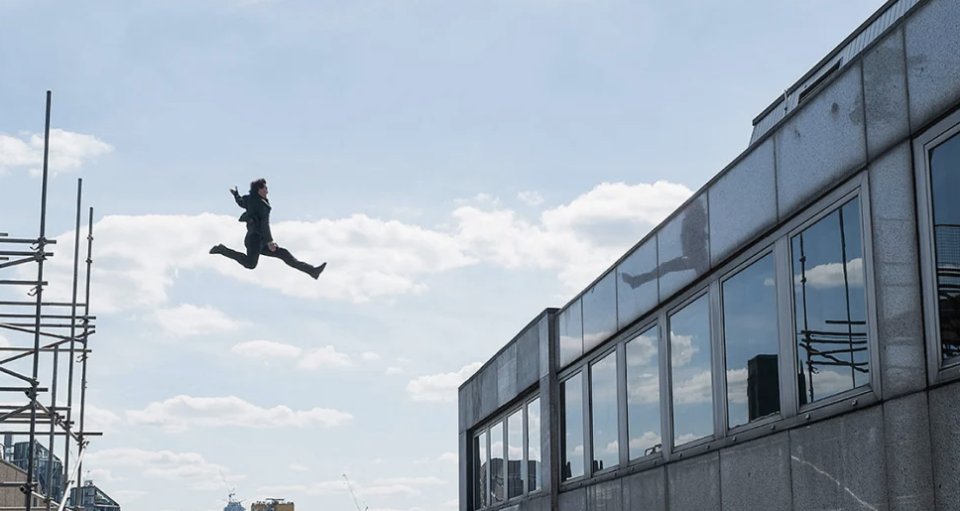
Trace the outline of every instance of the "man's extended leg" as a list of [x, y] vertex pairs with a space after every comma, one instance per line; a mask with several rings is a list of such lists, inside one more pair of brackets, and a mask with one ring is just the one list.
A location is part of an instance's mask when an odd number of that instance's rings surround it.
[[287, 265], [308, 274], [316, 280], [324, 269], [326, 265], [326, 263], [316, 267], [296, 259], [289, 250], [278, 246], [275, 251], [271, 252], [268, 247], [263, 246], [260, 253], [265, 256], [279, 258]]
[[260, 237], [253, 233], [249, 233], [245, 236], [244, 243], [246, 250], [245, 254], [226, 247], [221, 244], [214, 246], [210, 251], [211, 254], [219, 254], [234, 260], [249, 270], [256, 268], [261, 252], [261, 244]]

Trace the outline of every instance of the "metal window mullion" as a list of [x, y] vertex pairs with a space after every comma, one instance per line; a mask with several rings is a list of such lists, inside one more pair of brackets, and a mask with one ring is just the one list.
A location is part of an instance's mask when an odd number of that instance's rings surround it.
[[726, 400], [726, 380], [725, 361], [723, 340], [722, 303], [720, 288], [720, 280], [713, 280], [709, 285], [708, 318], [710, 326], [711, 364], [712, 379], [713, 413], [714, 424], [713, 431], [713, 438], [718, 439], [726, 436], [727, 415]]
[[628, 404], [627, 406], [628, 395], [626, 359], [626, 342], [619, 342], [616, 348], [617, 370], [617, 394], [618, 428], [619, 464], [622, 468], [629, 463], [629, 442], [628, 419]]
[[593, 450], [592, 405], [590, 393], [592, 386], [592, 371], [589, 363], [584, 363], [582, 373], [581, 383], [582, 385], [582, 408], [584, 447], [583, 451], [584, 461], [584, 478], [592, 477], [593, 473]]
[[796, 416], [799, 412], [799, 401], [797, 393], [796, 346], [794, 335], [794, 320], [792, 262], [790, 251], [790, 236], [784, 236], [776, 241], [774, 252], [775, 256], [775, 287], [777, 299], [778, 333], [779, 340], [778, 367], [780, 390], [780, 402], [781, 416], [785, 418]]
[[493, 491], [492, 493], [492, 457], [490, 428], [485, 428], [483, 437], [486, 444], [485, 455], [486, 460], [485, 469], [486, 486], [484, 490], [484, 507], [490, 507], [493, 505], [492, 500]]
[[919, 241], [919, 259], [921, 274], [921, 287], [924, 327], [926, 335], [926, 351], [928, 371], [928, 384], [933, 385], [937, 382], [942, 360], [942, 348], [939, 327], [939, 306], [937, 298], [938, 284], [936, 277], [936, 253], [934, 243], [932, 199], [932, 189], [930, 181], [930, 158], [928, 145], [919, 139], [914, 146], [914, 167], [916, 183], [917, 217]]
[[531, 401], [525, 401], [521, 409], [522, 437], [522, 447], [521, 460], [520, 475], [522, 482], [521, 495], [526, 495], [529, 491], [529, 475], [528, 471], [529, 427], [528, 409]]
[[670, 461], [672, 457], [673, 445], [673, 419], [671, 395], [672, 370], [670, 364], [670, 357], [671, 353], [669, 338], [670, 326], [666, 310], [661, 310], [658, 320], [659, 328], [659, 339], [658, 360], [660, 371], [659, 375], [661, 424], [661, 451], [665, 461]]
[[873, 234], [869, 179], [868, 173], [864, 172], [862, 176], [860, 196], [860, 222], [859, 226], [861, 241], [864, 277], [865, 309], [866, 309], [868, 358], [870, 366], [870, 385], [877, 399], [882, 399], [883, 394], [881, 372], [876, 290], [876, 277], [874, 267]]

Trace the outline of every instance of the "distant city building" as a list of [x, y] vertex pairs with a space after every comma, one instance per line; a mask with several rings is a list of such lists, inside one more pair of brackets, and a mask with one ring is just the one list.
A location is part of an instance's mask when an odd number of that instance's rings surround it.
[[237, 501], [234, 497], [235, 493], [230, 493], [228, 497], [228, 503], [226, 507], [225, 507], [223, 511], [246, 511], [242, 505], [242, 501]]
[[[58, 502], [63, 498], [64, 474], [62, 461], [55, 455], [49, 458], [49, 450], [35, 439], [34, 444], [34, 476], [38, 484], [39, 491], [50, 496]], [[28, 471], [29, 459], [29, 442], [19, 442], [10, 447], [11, 442], [8, 435], [5, 445], [4, 453], [6, 460], [24, 471]], [[53, 467], [51, 479], [48, 484], [48, 465], [52, 462]]]
[[[77, 506], [84, 511], [120, 511], [121, 507], [117, 502], [104, 492], [94, 485], [93, 481], [88, 480], [82, 488], [72, 488], [68, 502], [68, 506], [72, 507]], [[77, 495], [78, 491], [80, 492], [79, 499]]]
[[295, 511], [294, 504], [293, 502], [287, 502], [282, 499], [269, 498], [264, 501], [253, 503], [251, 507], [251, 511]]

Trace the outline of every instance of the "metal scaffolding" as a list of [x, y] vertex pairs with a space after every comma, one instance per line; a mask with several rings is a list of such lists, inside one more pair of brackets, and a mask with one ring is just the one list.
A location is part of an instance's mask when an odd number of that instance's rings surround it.
[[[79, 486], [83, 457], [90, 437], [103, 434], [85, 431], [85, 411], [89, 349], [88, 340], [95, 332], [95, 317], [89, 314], [93, 232], [93, 207], [89, 208], [85, 267], [84, 300], [78, 303], [80, 240], [82, 205], [82, 179], [77, 180], [75, 231], [73, 253], [72, 298], [68, 301], [44, 301], [44, 262], [55, 254], [49, 250], [57, 241], [47, 238], [48, 167], [51, 107], [51, 92], [47, 90], [41, 192], [39, 236], [35, 238], [17, 238], [0, 231], [0, 290], [27, 288], [28, 300], [0, 301], [0, 333], [10, 334], [9, 346], [0, 346], [0, 378], [8, 378], [16, 384], [0, 387], [0, 436], [10, 438], [27, 436], [27, 444], [18, 444], [16, 461], [26, 473], [25, 481], [6, 481], [0, 476], [0, 491], [16, 487], [24, 496], [24, 506], [0, 506], [0, 510], [81, 509], [66, 506], [72, 488]], [[54, 468], [58, 436], [63, 440], [62, 473]], [[58, 381], [62, 371], [60, 364], [63, 356], [68, 356], [67, 382]], [[36, 278], [23, 279], [28, 264], [36, 264]], [[77, 456], [71, 471], [71, 447], [75, 448]], [[79, 372], [79, 392], [75, 392], [76, 373]], [[11, 453], [13, 445], [4, 445], [4, 454]], [[49, 438], [45, 448], [39, 441], [44, 435]], [[13, 271], [17, 272], [20, 279], [6, 278]]]

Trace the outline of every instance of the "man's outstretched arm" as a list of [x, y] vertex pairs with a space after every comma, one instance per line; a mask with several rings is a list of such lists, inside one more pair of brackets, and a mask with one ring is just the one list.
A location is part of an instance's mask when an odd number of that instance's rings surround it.
[[229, 189], [239, 207], [246, 209], [246, 205], [245, 202], [244, 197], [240, 196], [236, 187]]

